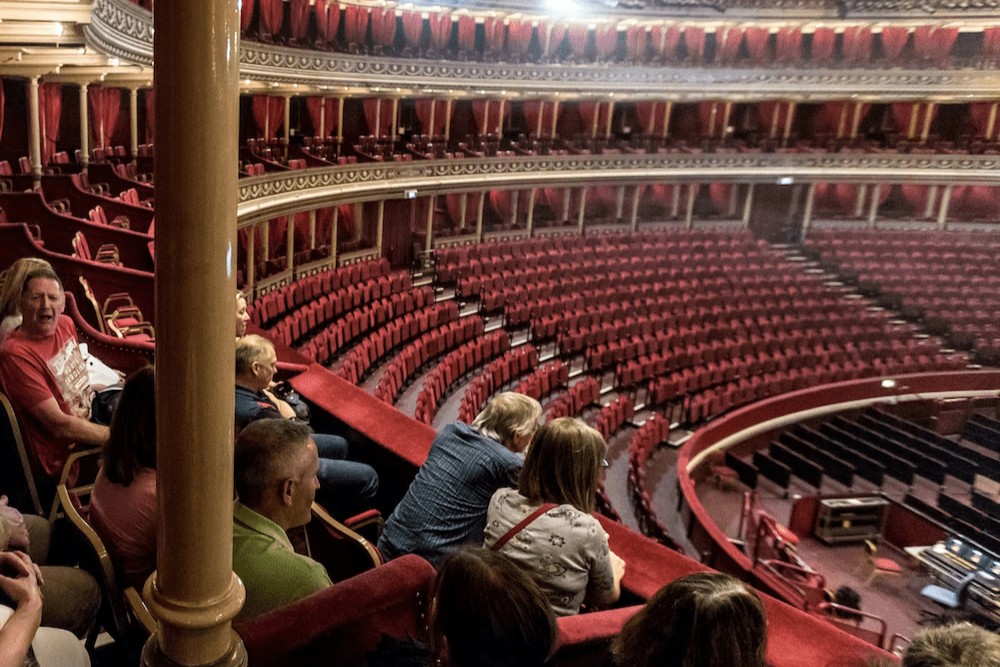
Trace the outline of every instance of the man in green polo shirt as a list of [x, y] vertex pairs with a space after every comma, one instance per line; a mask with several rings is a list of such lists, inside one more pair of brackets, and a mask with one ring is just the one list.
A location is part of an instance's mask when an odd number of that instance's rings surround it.
[[246, 601], [237, 619], [244, 620], [286, 605], [330, 586], [331, 581], [322, 564], [294, 552], [285, 531], [305, 524], [311, 519], [310, 509], [319, 483], [317, 477], [319, 462], [317, 449], [308, 426], [283, 419], [263, 419], [252, 423], [242, 430], [236, 444], [234, 468], [238, 500], [234, 503], [233, 568], [246, 587]]

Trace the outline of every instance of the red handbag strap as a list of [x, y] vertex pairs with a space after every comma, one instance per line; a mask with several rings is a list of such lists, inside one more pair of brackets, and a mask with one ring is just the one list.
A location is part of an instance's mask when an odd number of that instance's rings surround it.
[[555, 503], [548, 503], [542, 505], [526, 517], [520, 522], [514, 526], [491, 546], [491, 550], [498, 551], [511, 539], [518, 533], [530, 524], [541, 515], [557, 506]]

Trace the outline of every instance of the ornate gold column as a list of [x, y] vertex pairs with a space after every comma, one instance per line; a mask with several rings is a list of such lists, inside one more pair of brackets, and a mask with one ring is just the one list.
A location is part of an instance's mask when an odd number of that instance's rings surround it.
[[381, 256], [383, 248], [384, 211], [384, 207], [385, 199], [378, 201], [377, 216], [376, 243], [377, 254]]
[[427, 199], [428, 206], [426, 222], [425, 223], [425, 251], [430, 252], [433, 246], [433, 229], [434, 211], [436, 204], [436, 195], [430, 195]]
[[689, 230], [693, 229], [693, 212], [696, 195], [695, 189], [697, 184], [692, 183], [687, 186], [688, 193], [685, 217], [685, 227]]
[[487, 193], [485, 191], [481, 191], [477, 209], [476, 228], [476, 232], [477, 242], [482, 242], [483, 236], [483, 222], [485, 198]]
[[939, 229], [943, 231], [947, 228], [947, 216], [950, 205], [952, 194], [953, 185], [948, 183], [945, 187], [941, 200], [937, 221]]
[[339, 206], [334, 206], [333, 209], [330, 248], [330, 256], [331, 266], [337, 266], [337, 253], [339, 226]]
[[137, 99], [138, 87], [129, 87], [130, 130], [130, 157], [133, 164], [137, 163], [138, 151], [138, 104]]
[[232, 312], [236, 280], [236, 226], [238, 130], [239, 14], [236, 3], [174, 0], [167, 11], [156, 12], [154, 40], [157, 118], [171, 120], [157, 124], [155, 177], [158, 197], [157, 266], [155, 285], [158, 428], [158, 499], [159, 511], [158, 568], [145, 585], [145, 596], [158, 627], [143, 649], [143, 666], [246, 666], [246, 652], [229, 624], [243, 604], [245, 590], [232, 570], [234, 343], [232, 318], [217, 315]]
[[529, 190], [528, 208], [526, 226], [529, 238], [532, 234], [533, 226], [533, 218], [535, 201], [536, 191], [535, 187]]
[[634, 187], [634, 191], [631, 205], [630, 228], [633, 232], [637, 231], [638, 215], [638, 211], [642, 186], [636, 185]]
[[747, 185], [747, 190], [742, 215], [742, 225], [748, 228], [751, 214], [754, 191], [754, 182]]
[[88, 107], [88, 83], [81, 83], [79, 87], [80, 111], [80, 162], [85, 170], [89, 164], [89, 130]]
[[812, 214], [814, 204], [816, 184], [811, 182], [808, 187], [807, 196], [803, 216], [801, 239], [804, 240], [811, 224]]
[[587, 190], [588, 188], [584, 187], [580, 189], [580, 199], [578, 213], [578, 230], [581, 235], [584, 231], [586, 206]]
[[29, 77], [28, 86], [29, 119], [30, 125], [29, 150], [29, 160], [35, 188], [39, 188], [42, 170], [40, 116], [39, 101], [39, 77], [36, 75]]
[[882, 182], [875, 182], [868, 216], [868, 224], [869, 228], [874, 229], [876, 225], [876, 220], [882, 186]]

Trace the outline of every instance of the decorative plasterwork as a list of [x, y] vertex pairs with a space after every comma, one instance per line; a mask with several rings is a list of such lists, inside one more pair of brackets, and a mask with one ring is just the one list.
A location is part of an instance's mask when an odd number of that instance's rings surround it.
[[1000, 156], [827, 153], [672, 153], [666, 154], [562, 156], [433, 160], [413, 162], [370, 163], [274, 173], [240, 180], [238, 212], [240, 226], [280, 215], [347, 202], [357, 202], [404, 196], [405, 190], [416, 190], [419, 196], [488, 189], [506, 189], [536, 187], [569, 187], [597, 183], [622, 185], [649, 182], [706, 182], [775, 183], [780, 178], [793, 177], [796, 182], [897, 182], [939, 184], [981, 184], [1000, 185]]
[[[253, 42], [240, 43], [241, 77], [278, 83], [330, 87], [333, 96], [336, 87], [366, 85], [374, 87], [420, 89], [523, 92], [527, 94], [563, 93], [588, 95], [613, 93], [627, 97], [674, 97], [696, 99], [733, 97], [814, 99], [819, 100], [855, 95], [889, 100], [955, 96], [995, 97], [998, 85], [996, 73], [990, 70], [864, 70], [760, 68], [662, 67], [651, 66], [488, 63], [386, 58], [295, 49]], [[152, 27], [149, 13], [124, 0], [94, 0], [92, 24], [85, 29], [89, 45], [131, 62], [148, 65], [152, 63]]]

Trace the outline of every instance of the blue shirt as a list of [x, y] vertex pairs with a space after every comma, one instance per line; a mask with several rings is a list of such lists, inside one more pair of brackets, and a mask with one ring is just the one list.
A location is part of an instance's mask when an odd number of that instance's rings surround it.
[[468, 543], [482, 544], [489, 500], [499, 488], [515, 486], [524, 458], [461, 422], [444, 426], [433, 442], [426, 461], [417, 473], [406, 494], [387, 521], [378, 543], [381, 553], [387, 560], [407, 554], [417, 554], [436, 566], [449, 553]]

